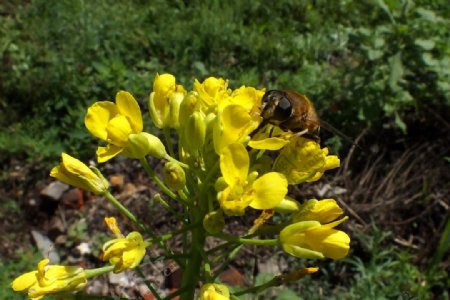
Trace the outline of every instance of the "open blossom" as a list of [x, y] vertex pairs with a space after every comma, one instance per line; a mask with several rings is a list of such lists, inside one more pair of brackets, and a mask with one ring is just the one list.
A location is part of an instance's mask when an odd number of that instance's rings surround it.
[[93, 135], [108, 143], [106, 147], [100, 146], [97, 150], [97, 158], [100, 163], [105, 162], [120, 154], [132, 158], [141, 158], [150, 155], [160, 159], [166, 155], [165, 147], [157, 137], [149, 133], [143, 132], [143, 122], [140, 108], [138, 103], [132, 95], [125, 91], [119, 91], [116, 96], [116, 103], [109, 101], [100, 101], [95, 103], [89, 108], [85, 117], [85, 126]]
[[83, 163], [77, 159], [65, 153], [62, 153], [61, 158], [61, 163], [57, 166], [54, 167], [51, 171], [50, 176], [54, 177], [67, 184], [87, 190], [92, 192], [96, 194], [100, 194], [105, 192], [109, 189], [109, 184], [106, 180], [100, 173], [96, 168], [91, 169]]
[[217, 115], [213, 130], [214, 147], [216, 152], [219, 156], [224, 148], [233, 143], [245, 143], [249, 136], [258, 126], [261, 120], [261, 118], [256, 111], [260, 104], [263, 93], [263, 91], [248, 87], [241, 87], [230, 94], [222, 98], [217, 104]]
[[220, 157], [220, 168], [227, 187], [219, 193], [218, 198], [221, 207], [224, 212], [229, 215], [243, 215], [246, 207], [249, 206], [256, 209], [271, 209], [281, 202], [287, 193], [287, 181], [282, 174], [275, 172], [269, 172], [256, 179], [257, 174], [253, 173], [249, 174], [250, 160], [247, 151], [243, 145], [238, 143], [234, 143], [225, 148]]
[[38, 263], [37, 270], [26, 273], [18, 277], [13, 281], [11, 286], [14, 291], [25, 292], [33, 300], [38, 300], [47, 295], [58, 294], [56, 293], [77, 291], [85, 287], [87, 283], [86, 275], [82, 267], [74, 266], [49, 265], [49, 259], [43, 259]]
[[288, 180], [290, 184], [297, 184], [305, 182], [311, 182], [319, 180], [326, 170], [328, 170], [339, 167], [340, 163], [339, 158], [334, 155], [329, 156], [327, 148], [320, 149], [320, 145], [316, 142], [302, 137], [295, 137], [284, 147], [283, 147], [274, 163], [273, 170], [284, 174]]
[[136, 231], [131, 232], [125, 237], [121, 232], [114, 217], [106, 217], [105, 221], [110, 230], [115, 234], [117, 238], [106, 242], [103, 246], [103, 260], [108, 260], [114, 267], [114, 272], [117, 273], [121, 272], [127, 269], [133, 269], [139, 265], [146, 253], [146, 248], [151, 244], [145, 241], [144, 241], [140, 233]]

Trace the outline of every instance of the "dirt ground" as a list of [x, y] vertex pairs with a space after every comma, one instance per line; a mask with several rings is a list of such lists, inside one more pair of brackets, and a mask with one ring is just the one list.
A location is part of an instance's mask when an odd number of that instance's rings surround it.
[[[449, 214], [450, 174], [449, 170], [450, 144], [450, 126], [446, 120], [435, 119], [431, 113], [410, 124], [407, 136], [400, 134], [392, 126], [366, 129], [355, 140], [361, 148], [353, 147], [343, 156], [340, 170], [327, 175], [325, 179], [313, 184], [297, 186], [290, 191], [297, 199], [320, 198], [335, 198], [345, 209], [351, 220], [346, 226], [348, 232], [369, 230], [371, 222], [394, 232], [395, 243], [416, 253], [415, 262], [425, 267], [435, 251]], [[2, 182], [0, 189], [0, 253], [2, 260], [11, 259], [18, 253], [37, 244], [31, 233], [33, 229], [48, 238], [59, 255], [62, 262], [90, 267], [98, 267], [102, 265], [100, 250], [103, 242], [112, 237], [103, 222], [104, 216], [116, 216], [123, 232], [132, 231], [132, 226], [105, 199], [87, 194], [76, 188], [67, 188], [60, 198], [56, 199], [43, 195], [43, 190], [54, 181], [48, 175], [49, 169], [17, 157], [4, 162]], [[117, 159], [99, 167], [112, 183], [113, 192], [124, 205], [137, 214], [140, 219], [154, 229], [156, 234], [162, 234], [179, 227], [173, 215], [151, 198], [159, 191], [148, 179], [136, 161]], [[136, 295], [145, 293], [142, 286], [133, 285], [131, 275], [125, 272], [125, 275], [99, 279], [92, 282], [87, 291], [106, 295], [116, 288], [117, 295]], [[149, 274], [148, 279], [164, 287], [168, 290], [179, 287], [179, 274], [168, 261], [156, 260], [145, 264], [142, 270]], [[238, 258], [224, 276], [237, 279], [239, 284], [246, 283], [237, 274], [241, 274], [243, 269], [249, 268], [247, 255], [255, 256], [254, 250], [246, 250]], [[236, 232], [244, 232], [251, 224], [252, 218], [229, 220]], [[182, 241], [175, 239], [170, 243], [173, 248], [180, 247]], [[152, 248], [151, 257], [157, 258], [160, 253]], [[269, 258], [270, 254], [263, 251], [258, 256]], [[355, 245], [354, 254], [358, 254], [359, 245]], [[210, 240], [210, 246], [218, 242]], [[176, 203], [170, 203], [176, 209]]]

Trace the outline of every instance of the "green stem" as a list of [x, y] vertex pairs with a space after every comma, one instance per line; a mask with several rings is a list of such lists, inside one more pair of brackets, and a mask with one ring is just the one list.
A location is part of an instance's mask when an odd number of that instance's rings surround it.
[[88, 269], [84, 270], [87, 279], [88, 279], [102, 275], [109, 272], [113, 271], [114, 267], [115, 266], [110, 265], [102, 267], [93, 269]]
[[[223, 271], [225, 268], [229, 266], [229, 262], [234, 259], [238, 252], [242, 249], [243, 245], [238, 245], [228, 254], [224, 260], [221, 265], [215, 272], [213, 279], [217, 278]], [[219, 258], [222, 259], [224, 255], [220, 255]], [[219, 261], [217, 260], [215, 259], [215, 261]]]
[[103, 194], [107, 200], [111, 203], [130, 220], [138, 226], [138, 228], [144, 231], [148, 232], [144, 225], [140, 223], [136, 216], [132, 213], [125, 207], [108, 191]]
[[145, 275], [139, 267], [137, 267], [136, 270], [139, 275], [143, 280], [146, 285], [152, 293], [154, 297], [158, 300], [162, 300], [162, 299], [150, 281], [146, 279]]
[[183, 222], [181, 223], [186, 223], [185, 219], [177, 212], [162, 198], [160, 194], [156, 194], [153, 198], [157, 201], [161, 203], [165, 208], [173, 214], [174, 214], [178, 221]]
[[172, 238], [176, 235], [189, 232], [191, 229], [199, 227], [202, 224], [200, 223], [194, 223], [196, 224], [191, 224], [184, 227], [178, 230], [162, 235], [161, 236], [151, 240], [149, 242], [164, 241], [168, 240]]
[[270, 246], [275, 246], [279, 243], [277, 239], [269, 239], [265, 240], [253, 239], [242, 238], [223, 233], [215, 235], [215, 236], [223, 239], [227, 241], [232, 242], [248, 245]]
[[267, 289], [272, 287], [281, 285], [282, 283], [282, 281], [279, 276], [276, 276], [269, 281], [263, 284], [256, 286], [251, 287], [247, 289], [233, 293], [234, 296], [238, 296], [249, 293], [258, 293], [263, 291]]
[[181, 296], [181, 300], [189, 300], [194, 299], [195, 289], [200, 276], [202, 257], [201, 251], [203, 251], [203, 247], [205, 239], [205, 237], [202, 226], [193, 230], [192, 235], [191, 257], [188, 260], [186, 268], [183, 275], [181, 288], [186, 289]]
[[164, 183], [156, 174], [152, 168], [149, 164], [146, 158], [145, 157], [140, 159], [140, 161], [148, 175], [149, 175], [151, 179], [155, 181], [155, 182], [161, 189], [166, 195], [175, 200], [179, 200], [178, 199], [177, 195], [168, 188]]
[[190, 168], [189, 165], [186, 164], [176, 159], [172, 156], [171, 155], [167, 155], [163, 157], [170, 162], [174, 162], [178, 164], [182, 167], [186, 169], [189, 169]]
[[172, 140], [170, 134], [170, 128], [164, 128], [163, 130], [165, 138], [167, 145], [168, 151], [169, 149], [170, 156], [175, 157], [174, 152]]

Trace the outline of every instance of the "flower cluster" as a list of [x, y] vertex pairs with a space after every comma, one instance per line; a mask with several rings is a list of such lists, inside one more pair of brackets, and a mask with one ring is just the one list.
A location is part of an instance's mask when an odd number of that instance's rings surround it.
[[[78, 267], [46, 266], [47, 259], [40, 263], [37, 270], [20, 276], [13, 283], [13, 290], [27, 292], [32, 300], [48, 294], [75, 291], [84, 287], [89, 278], [107, 272], [120, 272], [137, 267], [145, 256], [147, 246], [158, 246], [173, 256], [173, 252], [165, 241], [182, 233], [186, 242], [182, 255], [187, 261], [177, 261], [180, 267], [184, 268], [181, 299], [193, 299], [198, 281], [205, 283], [199, 293], [200, 299], [230, 299], [230, 292], [226, 286], [214, 283], [213, 264], [221, 260], [228, 261], [230, 250], [246, 244], [278, 246], [292, 256], [311, 259], [322, 258], [340, 259], [348, 255], [350, 239], [348, 235], [336, 227], [348, 218], [342, 216], [343, 212], [334, 199], [298, 201], [288, 196], [289, 186], [316, 181], [328, 170], [338, 167], [340, 163], [337, 156], [329, 155], [327, 148], [321, 148], [320, 144], [297, 133], [282, 129], [263, 120], [261, 112], [264, 89], [243, 86], [232, 90], [225, 79], [212, 77], [201, 82], [196, 79], [190, 92], [178, 83], [172, 74], [156, 75], [148, 103], [150, 117], [155, 127], [162, 130], [162, 134], [144, 131], [143, 117], [139, 104], [131, 94], [125, 91], [118, 92], [115, 101], [99, 101], [89, 107], [85, 117], [86, 128], [104, 143], [97, 148], [97, 162], [103, 163], [119, 155], [140, 161], [144, 169], [162, 191], [154, 197], [179, 220], [179, 226], [171, 233], [159, 235], [149, 226], [140, 222], [136, 216], [109, 192], [109, 185], [98, 169], [87, 165], [63, 152], [61, 164], [53, 168], [50, 175], [64, 182], [104, 197], [135, 225], [136, 230], [124, 237], [114, 218], [105, 218], [106, 224], [116, 237], [103, 245], [103, 259], [110, 265], [100, 269], [84, 270]], [[229, 218], [245, 216], [249, 210], [259, 210], [261, 215], [248, 230], [247, 236], [239, 237], [225, 229]], [[317, 268], [309, 268], [278, 277], [285, 279], [272, 281], [279, 284], [316, 272]], [[224, 246], [205, 251], [206, 236], [214, 236], [223, 240]], [[276, 213], [285, 214], [284, 223], [273, 225], [264, 225]], [[162, 161], [164, 165], [161, 177], [151, 166], [149, 159]], [[274, 239], [256, 239], [260, 231], [274, 233]], [[179, 206], [184, 206], [183, 217], [176, 211]], [[142, 234], [150, 236], [145, 241]], [[164, 142], [160, 139], [160, 135], [165, 137]]]

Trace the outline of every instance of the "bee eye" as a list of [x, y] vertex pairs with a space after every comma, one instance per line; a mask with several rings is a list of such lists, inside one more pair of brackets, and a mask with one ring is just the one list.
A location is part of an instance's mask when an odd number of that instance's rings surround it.
[[292, 105], [290, 101], [285, 97], [281, 97], [278, 102], [278, 104], [274, 110], [274, 114], [272, 119], [281, 122], [286, 120], [291, 116], [292, 112]]

